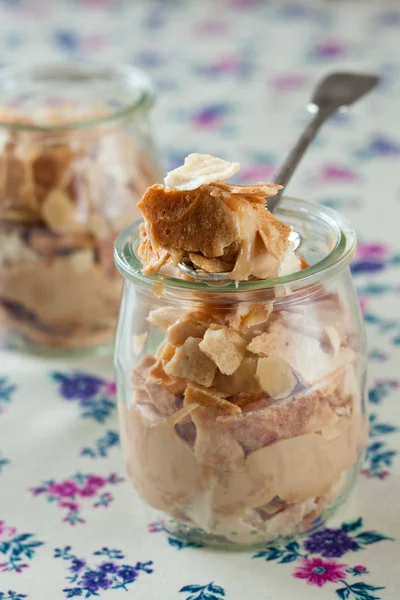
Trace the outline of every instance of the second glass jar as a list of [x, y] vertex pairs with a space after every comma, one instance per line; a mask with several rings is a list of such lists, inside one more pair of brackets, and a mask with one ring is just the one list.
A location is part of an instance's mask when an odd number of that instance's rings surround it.
[[114, 338], [122, 281], [113, 264], [112, 248], [116, 235], [137, 216], [136, 203], [148, 186], [158, 181], [161, 175], [149, 129], [148, 114], [153, 102], [153, 92], [147, 76], [130, 66], [114, 67], [55, 65], [5, 70], [0, 77], [1, 104], [0, 111], [0, 321], [7, 347], [37, 352], [67, 352], [103, 350], [110, 348]]

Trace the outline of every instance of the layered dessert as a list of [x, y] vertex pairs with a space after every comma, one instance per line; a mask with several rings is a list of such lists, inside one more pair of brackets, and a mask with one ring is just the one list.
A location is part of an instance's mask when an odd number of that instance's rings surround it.
[[[92, 128], [79, 132], [68, 128], [74, 118], [66, 110], [40, 116], [40, 123], [57, 127], [56, 131], [37, 131], [37, 121], [8, 112], [0, 112], [0, 122], [21, 125], [26, 129], [5, 128], [1, 131], [0, 148], [0, 316], [11, 340], [19, 339], [19, 344], [50, 349], [78, 349], [112, 342], [118, 314], [121, 280], [113, 264], [113, 243], [117, 233], [138, 216], [136, 204], [146, 188], [158, 178], [157, 168], [150, 155], [139, 149], [121, 127]], [[89, 116], [98, 118], [106, 116], [101, 112]]]
[[[120, 406], [122, 441], [128, 473], [141, 497], [151, 506], [172, 516], [179, 530], [215, 543], [256, 544], [308, 530], [317, 518], [340, 500], [359, 465], [366, 439], [366, 421], [362, 409], [358, 351], [347, 310], [338, 294], [318, 285], [300, 293], [253, 295], [240, 293], [227, 295], [199, 294], [191, 309], [185, 301], [157, 300], [148, 314], [146, 330], [136, 337], [137, 361], [131, 372], [132, 396], [128, 404]], [[302, 269], [302, 263], [289, 242], [290, 227], [268, 212], [264, 199], [280, 190], [278, 185], [259, 183], [253, 186], [239, 186], [225, 182], [240, 166], [205, 155], [191, 155], [180, 168], [168, 174], [164, 185], [152, 185], [138, 204], [144, 216], [138, 253], [145, 274], [164, 273], [181, 275], [176, 267], [182, 260], [200, 272], [221, 272], [234, 281], [275, 278]]]

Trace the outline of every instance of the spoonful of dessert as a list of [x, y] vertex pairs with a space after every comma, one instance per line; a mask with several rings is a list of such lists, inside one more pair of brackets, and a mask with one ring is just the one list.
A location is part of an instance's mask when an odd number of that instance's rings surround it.
[[248, 186], [230, 184], [225, 181], [238, 172], [240, 165], [207, 155], [191, 154], [185, 160], [184, 165], [168, 173], [165, 179], [165, 186], [155, 184], [148, 189], [137, 205], [145, 217], [138, 254], [144, 266], [143, 272], [148, 275], [158, 271], [168, 264], [176, 266], [187, 276], [204, 282], [245, 281], [251, 278], [266, 279], [290, 274], [300, 269], [300, 260], [295, 253], [301, 242], [301, 236], [273, 215], [281, 199], [283, 191], [308, 147], [325, 121], [337, 111], [348, 107], [374, 88], [379, 80], [378, 76], [350, 73], [334, 73], [324, 78], [317, 86], [307, 108], [314, 116], [283, 164], [274, 183], [258, 183]]

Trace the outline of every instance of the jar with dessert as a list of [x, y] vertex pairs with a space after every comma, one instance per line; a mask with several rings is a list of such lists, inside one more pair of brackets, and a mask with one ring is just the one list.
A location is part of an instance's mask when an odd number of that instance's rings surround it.
[[130, 66], [52, 65], [3, 69], [0, 78], [0, 324], [5, 346], [31, 352], [64, 353], [103, 351], [111, 350], [117, 322], [122, 280], [113, 263], [113, 244], [118, 233], [138, 216], [136, 204], [148, 186], [160, 180], [161, 172], [155, 152], [148, 118], [153, 102], [152, 87], [146, 75]]
[[[274, 184], [234, 185], [225, 181], [237, 172], [240, 165], [205, 155], [190, 155], [183, 166], [168, 174], [163, 185], [151, 185], [137, 205], [144, 216], [120, 235], [115, 246], [115, 264], [125, 279], [115, 353], [122, 447], [127, 471], [140, 499], [162, 517], [166, 531], [197, 544], [240, 549], [312, 532], [324, 523], [348, 497], [361, 466], [367, 442], [367, 421], [365, 399], [366, 344], [361, 313], [349, 268], [356, 246], [355, 233], [347, 220], [335, 211], [302, 199], [284, 197], [273, 216], [265, 206], [265, 198], [276, 194], [280, 186]], [[179, 265], [188, 265], [200, 275], [224, 272], [226, 280], [212, 284], [182, 275]], [[302, 243], [296, 253], [289, 237], [292, 230], [301, 235]]]

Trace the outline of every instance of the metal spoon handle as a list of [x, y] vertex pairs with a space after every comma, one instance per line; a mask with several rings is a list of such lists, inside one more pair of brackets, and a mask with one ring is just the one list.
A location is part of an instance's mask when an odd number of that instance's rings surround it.
[[[329, 105], [320, 108], [313, 118], [308, 124], [306, 128], [284, 162], [275, 179], [275, 183], [282, 185], [285, 188], [291, 178], [301, 159], [322, 125], [337, 109], [337, 105], [333, 104]], [[273, 213], [281, 198], [284, 189], [282, 189], [278, 194], [268, 199], [268, 210]]]

